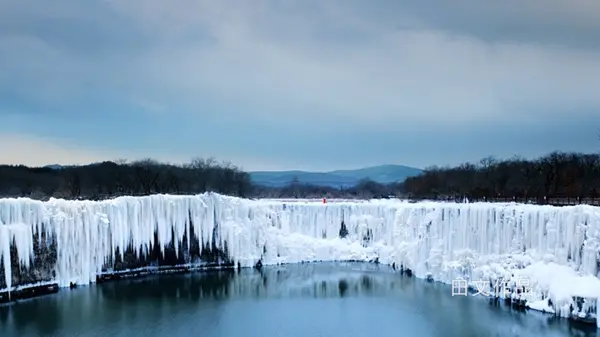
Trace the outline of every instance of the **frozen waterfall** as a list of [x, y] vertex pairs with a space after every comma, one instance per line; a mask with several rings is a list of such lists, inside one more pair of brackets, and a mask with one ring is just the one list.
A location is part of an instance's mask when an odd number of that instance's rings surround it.
[[[249, 200], [208, 193], [195, 196], [156, 195], [144, 197], [124, 197], [100, 202], [56, 200], [42, 202], [26, 199], [0, 199], [0, 290], [4, 291], [41, 282], [55, 282], [62, 286], [95, 282], [97, 275], [125, 269], [170, 264], [199, 265], [210, 262], [253, 267], [259, 260], [264, 264], [343, 260], [379, 261], [409, 269], [418, 277], [431, 277], [435, 280], [448, 283], [460, 277], [470, 282], [527, 277], [532, 290], [530, 304], [534, 309], [555, 310], [562, 316], [569, 315], [573, 297], [599, 298], [600, 209], [592, 206], [559, 207], [513, 204], [474, 203], [464, 204], [424, 202], [409, 203], [396, 200], [348, 201], [322, 203], [311, 201]], [[339, 235], [343, 223], [348, 235]], [[554, 306], [548, 306], [549, 298]]]

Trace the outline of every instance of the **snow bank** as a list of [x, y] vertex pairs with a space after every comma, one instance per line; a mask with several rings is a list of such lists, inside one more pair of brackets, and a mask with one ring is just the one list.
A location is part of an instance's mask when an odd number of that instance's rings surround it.
[[[600, 246], [600, 208], [589, 206], [558, 207], [515, 204], [472, 203], [462, 204], [428, 202], [410, 203], [400, 200], [330, 201], [326, 204], [313, 201], [248, 200], [209, 193], [195, 196], [156, 195], [145, 197], [123, 197], [102, 202], [53, 200], [42, 202], [25, 199], [0, 199], [0, 274], [4, 275], [5, 288], [14, 288], [16, 271], [42, 267], [40, 252], [54, 243], [56, 252], [48, 248], [46, 254], [52, 271], [50, 277], [62, 286], [94, 282], [97, 275], [115, 265], [115, 259], [130, 247], [139, 259], [150, 256], [157, 248], [164, 256], [169, 249], [187, 263], [198, 263], [190, 256], [194, 246], [226, 251], [231, 262], [244, 266], [252, 266], [260, 260], [264, 264], [290, 263], [303, 261], [360, 260], [370, 261], [378, 258], [380, 262], [408, 268], [418, 277], [430, 276], [439, 281], [449, 283], [460, 276], [471, 283], [504, 279], [527, 278], [532, 290], [529, 306], [550, 311], [547, 305], [549, 298], [560, 315], [568, 315], [575, 296], [594, 298], [600, 297], [600, 282], [597, 277]], [[349, 234], [340, 239], [342, 221]], [[19, 278], [19, 286], [27, 281]]]

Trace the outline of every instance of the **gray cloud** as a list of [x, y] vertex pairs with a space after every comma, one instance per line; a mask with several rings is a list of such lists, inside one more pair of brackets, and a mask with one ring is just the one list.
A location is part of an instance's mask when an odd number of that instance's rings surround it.
[[[587, 49], [600, 47], [600, 3], [592, 0], [536, 0], [520, 1], [516, 0], [496, 1], [457, 0], [453, 1], [403, 1], [383, 0], [380, 6], [366, 6], [361, 10], [370, 12], [373, 19], [385, 17], [387, 22], [395, 22], [401, 27], [431, 27], [461, 35], [472, 36], [490, 43], [516, 42], [523, 43], [564, 45], [579, 48]], [[420, 24], [412, 24], [401, 19], [394, 19], [399, 12], [409, 16], [419, 18]]]
[[[335, 151], [338, 161], [350, 164], [359, 153], [362, 161], [381, 162], [392, 153], [406, 153], [419, 165], [437, 160], [448, 162], [483, 152], [506, 153], [515, 148], [510, 139], [526, 139], [525, 155], [542, 151], [543, 145], [534, 144], [530, 129], [548, 130], [574, 140], [577, 132], [557, 133], [561, 125], [583, 121], [592, 124], [600, 104], [600, 7], [592, 1], [530, 0], [526, 4], [513, 0], [491, 3], [462, 0], [421, 2], [382, 0], [376, 4], [359, 1], [218, 1], [102, 0], [90, 1], [58, 0], [49, 9], [29, 0], [0, 2], [0, 95], [11, 98], [10, 112], [24, 106], [34, 106], [48, 114], [77, 112], [97, 124], [130, 123], [145, 111], [148, 124], [167, 127], [161, 118], [180, 119], [179, 127], [194, 127], [207, 134], [224, 134], [228, 127], [243, 128], [214, 148], [237, 157], [248, 151], [238, 149], [247, 145], [269, 150], [270, 155], [291, 162], [295, 156], [325, 163]], [[165, 139], [182, 137], [178, 132], [158, 131]], [[453, 149], [436, 155], [440, 141]], [[73, 119], [57, 122], [57, 133], [60, 124], [73, 126]], [[497, 142], [472, 141], [487, 135]], [[547, 142], [549, 148], [562, 143]], [[92, 102], [95, 109], [84, 108]], [[574, 147], [567, 140], [563, 146]]]

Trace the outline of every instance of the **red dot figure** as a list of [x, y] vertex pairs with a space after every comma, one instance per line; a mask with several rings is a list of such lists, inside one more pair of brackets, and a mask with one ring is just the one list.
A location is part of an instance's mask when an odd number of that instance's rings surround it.
[[326, 198], [323, 198], [323, 204], [326, 204]]

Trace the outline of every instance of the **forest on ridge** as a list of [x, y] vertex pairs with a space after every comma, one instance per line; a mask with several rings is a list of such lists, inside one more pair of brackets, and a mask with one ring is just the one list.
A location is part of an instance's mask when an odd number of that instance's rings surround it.
[[353, 187], [341, 189], [301, 184], [292, 180], [288, 186], [279, 188], [254, 185], [248, 173], [230, 163], [198, 158], [185, 165], [173, 165], [149, 159], [131, 162], [123, 160], [98, 163], [88, 165], [57, 168], [46, 167], [40, 168], [4, 165], [0, 166], [0, 197], [26, 197], [42, 200], [52, 198], [101, 200], [126, 195], [138, 196], [161, 193], [170, 194], [195, 194], [208, 191], [249, 198], [378, 198], [397, 197], [414, 199], [461, 200], [465, 198], [473, 200], [511, 200], [544, 203], [553, 198], [572, 198], [576, 203], [599, 199], [600, 189], [600, 154], [554, 152], [537, 159], [528, 159], [517, 157], [502, 160], [489, 157], [475, 163], [467, 163], [454, 167], [427, 167], [421, 175], [409, 178], [405, 181], [385, 185], [366, 179]]

